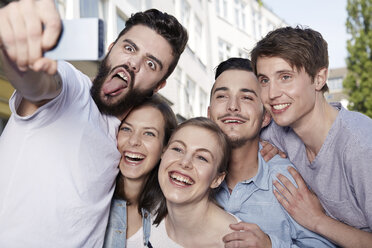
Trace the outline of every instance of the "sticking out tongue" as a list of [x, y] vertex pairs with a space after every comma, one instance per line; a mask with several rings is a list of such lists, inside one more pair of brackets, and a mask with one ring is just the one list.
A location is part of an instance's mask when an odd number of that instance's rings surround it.
[[122, 89], [126, 87], [126, 83], [121, 79], [117, 77], [113, 77], [112, 79], [104, 84], [102, 89], [105, 95], [109, 95]]

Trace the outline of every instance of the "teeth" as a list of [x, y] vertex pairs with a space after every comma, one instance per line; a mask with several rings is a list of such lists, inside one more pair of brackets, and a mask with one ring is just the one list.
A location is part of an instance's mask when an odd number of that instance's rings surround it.
[[224, 120], [223, 123], [236, 123], [241, 124], [244, 122], [237, 120]]
[[192, 185], [193, 183], [193, 181], [186, 177], [184, 177], [180, 175], [171, 174], [170, 176], [171, 178], [180, 182], [187, 183], [185, 184]]
[[280, 110], [285, 108], [291, 104], [287, 103], [285, 104], [272, 105], [274, 106], [272, 107], [276, 110]]
[[142, 160], [146, 157], [145, 156], [138, 154], [136, 154], [127, 152], [123, 155], [126, 157], [133, 160]]
[[122, 79], [125, 81], [129, 80], [128, 79], [126, 75], [125, 76], [124, 72], [118, 72], [117, 75]]

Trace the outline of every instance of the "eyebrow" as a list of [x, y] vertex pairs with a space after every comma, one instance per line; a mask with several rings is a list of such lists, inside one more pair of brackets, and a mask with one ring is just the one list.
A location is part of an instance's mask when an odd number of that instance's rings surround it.
[[[155, 61], [160, 67], [160, 71], [161, 70], [163, 69], [163, 65], [161, 61], [153, 55], [148, 53], [146, 53], [146, 56], [151, 59]], [[133, 46], [135, 49], [136, 50], [140, 50], [139, 48], [132, 40], [128, 39], [124, 39], [123, 42], [126, 42]]]
[[[209, 153], [211, 156], [213, 160], [214, 158], [214, 157], [212, 152], [205, 148], [198, 148], [197, 151], [200, 151]], [[181, 140], [173, 140], [171, 143], [171, 144], [175, 142], [182, 144], [185, 148], [186, 147], [188, 146]]]
[[[153, 127], [149, 126], [151, 127], [143, 127], [141, 128], [146, 130], [150, 129], [155, 130], [158, 134], [159, 132], [159, 130], [157, 128]], [[128, 125], [129, 126], [133, 127], [135, 125], [133, 125], [128, 122], [127, 122], [124, 120], [120, 126], [120, 127], [124, 124]]]
[[[256, 97], [257, 95], [257, 94], [254, 90], [246, 88], [241, 88], [240, 91], [246, 93], [251, 93], [255, 95]], [[226, 91], [230, 90], [226, 87], [220, 87], [216, 88], [213, 92], [214, 95], [217, 91]]]
[[[280, 70], [275, 72], [275, 74], [288, 73], [295, 73], [295, 72], [294, 70], [284, 69], [285, 70]], [[265, 74], [259, 73], [257, 74], [257, 78], [263, 76], [263, 77], [267, 77]]]

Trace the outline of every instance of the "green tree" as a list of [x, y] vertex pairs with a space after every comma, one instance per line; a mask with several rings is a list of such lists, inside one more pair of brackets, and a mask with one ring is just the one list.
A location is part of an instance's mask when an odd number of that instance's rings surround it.
[[347, 9], [348, 15], [346, 23], [347, 32], [351, 37], [347, 42], [348, 57], [346, 62], [348, 71], [347, 75], [343, 83], [346, 90], [349, 95], [349, 104], [348, 108], [365, 114], [372, 118], [372, 0], [347, 0]]

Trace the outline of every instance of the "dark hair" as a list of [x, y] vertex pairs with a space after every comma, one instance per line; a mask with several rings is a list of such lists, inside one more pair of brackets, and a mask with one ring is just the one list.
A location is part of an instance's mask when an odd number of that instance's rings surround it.
[[150, 9], [143, 12], [138, 12], [132, 15], [126, 22], [125, 27], [120, 33], [114, 43], [116, 43], [120, 37], [130, 30], [133, 26], [138, 25], [142, 25], [146, 26], [150, 28], [167, 40], [172, 48], [173, 56], [174, 56], [166, 74], [160, 82], [161, 82], [168, 78], [175, 68], [181, 55], [184, 50], [188, 40], [188, 36], [187, 31], [178, 21], [175, 17], [164, 12], [162, 12], [156, 9]]
[[[305, 68], [305, 71], [313, 80], [321, 68], [328, 68], [329, 63], [328, 58], [327, 42], [325, 41], [320, 33], [309, 28], [303, 28], [299, 26], [294, 27], [296, 28], [288, 27], [279, 28], [268, 33], [263, 39], [258, 42], [251, 52], [251, 60], [255, 74], [257, 74], [257, 61], [259, 57], [279, 57], [288, 62], [291, 66], [296, 68], [299, 71]], [[325, 84], [322, 89], [323, 92], [328, 91], [328, 86]]]
[[[211, 120], [207, 118], [203, 117], [195, 117], [197, 118], [192, 118], [180, 124], [173, 132], [172, 137], [180, 130], [185, 127], [189, 126], [193, 126], [202, 128], [212, 132], [214, 134], [218, 141], [222, 156], [220, 163], [218, 164], [217, 171], [218, 174], [227, 173], [227, 169], [231, 154], [231, 148], [227, 137], [218, 126], [218, 125]], [[168, 213], [166, 204], [166, 200], [163, 194], [161, 199], [159, 207], [156, 211], [156, 217], [153, 223], [158, 225], [161, 221]], [[210, 190], [209, 196], [209, 200], [216, 203], [214, 197], [216, 189], [212, 189], [214, 190]]]
[[[215, 74], [215, 81], [219, 76], [221, 74], [227, 70], [234, 70], [234, 69], [238, 70], [242, 70], [250, 72], [254, 72], [253, 71], [251, 63], [252, 62], [248, 59], [235, 57], [232, 57], [222, 62], [217, 66]], [[211, 100], [213, 92], [215, 85], [215, 83], [214, 83], [211, 89], [210, 94], [210, 100]]]
[[[160, 158], [159, 161], [155, 167], [151, 171], [148, 178], [145, 183], [142, 189], [138, 199], [138, 210], [140, 214], [142, 208], [150, 212], [154, 210], [159, 203], [162, 193], [158, 181], [157, 175], [160, 162]], [[170, 107], [158, 94], [154, 94], [154, 95], [146, 99], [142, 104], [135, 107], [132, 111], [145, 106], [149, 106], [154, 108], [160, 111], [164, 120], [164, 132], [163, 147], [167, 144], [170, 137], [173, 131], [177, 126], [177, 121], [175, 115]], [[116, 182], [116, 187], [114, 197], [126, 200], [129, 206], [130, 203], [125, 195], [124, 181], [120, 172]]]

